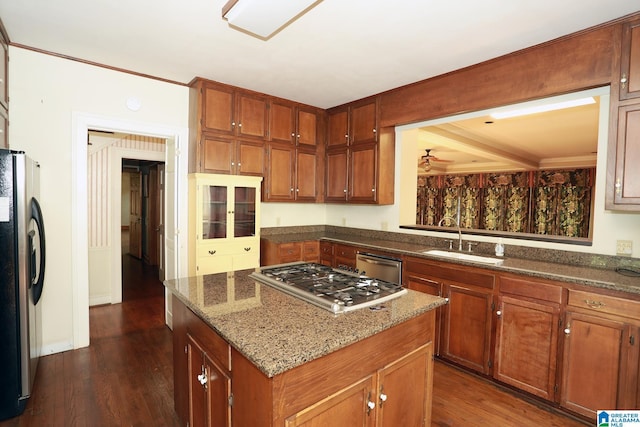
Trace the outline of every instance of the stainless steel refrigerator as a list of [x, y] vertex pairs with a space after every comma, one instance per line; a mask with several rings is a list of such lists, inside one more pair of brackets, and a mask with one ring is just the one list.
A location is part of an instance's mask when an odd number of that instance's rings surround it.
[[41, 208], [38, 202], [39, 190], [39, 165], [21, 152], [4, 149], [0, 149], [0, 370], [0, 420], [13, 417], [23, 412], [28, 398], [31, 394], [42, 344], [41, 325], [41, 300], [45, 269], [45, 239]]

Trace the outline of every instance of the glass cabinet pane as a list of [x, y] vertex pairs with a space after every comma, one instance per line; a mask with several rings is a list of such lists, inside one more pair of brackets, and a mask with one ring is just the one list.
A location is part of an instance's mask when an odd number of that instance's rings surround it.
[[202, 240], [208, 239], [227, 238], [227, 187], [223, 186], [203, 185], [202, 214]]
[[256, 189], [252, 187], [235, 187], [234, 218], [234, 237], [239, 237], [254, 236], [256, 233]]

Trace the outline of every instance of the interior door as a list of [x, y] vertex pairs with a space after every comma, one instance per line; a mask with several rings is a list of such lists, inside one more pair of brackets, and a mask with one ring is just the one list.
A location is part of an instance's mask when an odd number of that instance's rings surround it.
[[130, 214], [129, 218], [130, 222], [130, 230], [129, 253], [136, 258], [140, 259], [142, 255], [142, 184], [142, 174], [139, 172], [132, 172], [130, 175]]

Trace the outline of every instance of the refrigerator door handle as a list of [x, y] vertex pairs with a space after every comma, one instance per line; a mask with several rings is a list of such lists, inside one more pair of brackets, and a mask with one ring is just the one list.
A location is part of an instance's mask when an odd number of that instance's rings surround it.
[[33, 292], [34, 304], [37, 304], [41, 297], [43, 286], [46, 261], [46, 247], [44, 226], [42, 213], [40, 206], [36, 198], [31, 198], [31, 215], [37, 226], [39, 237], [39, 247], [40, 259], [37, 279], [32, 283], [33, 287]]

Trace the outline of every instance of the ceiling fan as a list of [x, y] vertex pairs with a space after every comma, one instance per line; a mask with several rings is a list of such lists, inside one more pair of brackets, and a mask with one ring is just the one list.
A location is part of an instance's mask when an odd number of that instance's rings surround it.
[[430, 154], [432, 149], [425, 149], [426, 154], [421, 157], [418, 163], [418, 167], [422, 169], [423, 171], [428, 172], [433, 168], [431, 162], [452, 162], [452, 160], [441, 159], [435, 156]]

